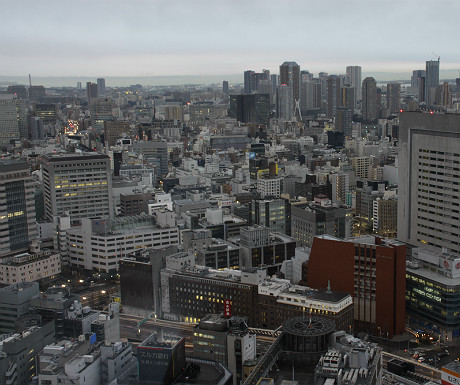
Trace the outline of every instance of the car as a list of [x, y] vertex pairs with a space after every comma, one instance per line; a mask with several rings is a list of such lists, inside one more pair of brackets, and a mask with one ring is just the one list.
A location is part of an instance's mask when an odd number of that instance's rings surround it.
[[425, 358], [422, 356], [418, 358], [418, 362], [420, 362], [420, 363], [425, 361]]

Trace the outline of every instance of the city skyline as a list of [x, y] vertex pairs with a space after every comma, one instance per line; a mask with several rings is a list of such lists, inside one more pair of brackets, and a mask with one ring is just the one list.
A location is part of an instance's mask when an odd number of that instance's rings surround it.
[[[281, 62], [292, 60], [311, 72], [341, 73], [347, 65], [360, 65], [364, 72], [405, 72], [424, 67], [424, 61], [440, 57], [443, 70], [459, 68], [460, 56], [457, 50], [452, 50], [459, 32], [454, 28], [460, 9], [459, 2], [447, 1], [435, 5], [427, 1], [388, 2], [355, 0], [345, 3], [335, 0], [307, 4], [296, 0], [279, 3], [262, 1], [222, 3], [205, 0], [192, 3], [176, 3], [164, 5], [157, 2], [138, 1], [137, 8], [115, 0], [109, 9], [104, 2], [81, 2], [80, 7], [92, 16], [92, 28], [85, 27], [84, 19], [72, 14], [60, 3], [50, 0], [44, 8], [37, 8], [35, 3], [27, 1], [5, 7], [5, 21], [2, 25], [3, 35], [8, 37], [3, 48], [3, 76], [21, 76], [30, 73], [36, 76], [168, 76], [180, 74], [197, 76], [241, 73], [245, 70], [266, 68], [275, 74]], [[415, 26], [423, 25], [423, 39], [417, 38]], [[18, 14], [26, 21], [21, 29], [17, 27]]]

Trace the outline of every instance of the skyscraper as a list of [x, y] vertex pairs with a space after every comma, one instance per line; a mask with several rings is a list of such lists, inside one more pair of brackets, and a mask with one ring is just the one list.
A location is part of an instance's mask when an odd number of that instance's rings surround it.
[[224, 79], [223, 83], [222, 90], [224, 94], [228, 95], [229, 91], [229, 85], [228, 81], [225, 81]]
[[296, 108], [296, 104], [300, 102], [300, 66], [295, 62], [287, 62], [287, 61], [280, 65], [280, 84], [282, 85], [284, 84], [292, 87], [293, 92], [294, 108]]
[[250, 94], [254, 92], [258, 91], [258, 84], [260, 80], [269, 80], [270, 78], [270, 74], [269, 70], [264, 70], [260, 73], [256, 73], [255, 71], [249, 70], [245, 71], [244, 74], [244, 93], [246, 94]]
[[436, 61], [432, 60], [430, 61], [426, 61], [425, 89], [425, 102], [427, 107], [431, 107], [435, 105], [436, 99], [436, 94], [439, 84], [439, 70], [440, 62], [439, 57]]
[[327, 104], [328, 110], [327, 108], [329, 118], [334, 118], [336, 114], [337, 108], [340, 104], [341, 97], [340, 92], [340, 77], [336, 75], [329, 75], [327, 83]]
[[269, 124], [270, 104], [270, 94], [252, 94], [250, 95], [230, 95], [230, 101], [231, 111], [229, 111], [229, 116], [235, 117], [239, 122], [248, 123]]
[[109, 156], [95, 153], [82, 154], [48, 155], [43, 157], [42, 167], [44, 188], [45, 208], [46, 217], [52, 220], [54, 216], [61, 216], [68, 212], [72, 224], [79, 223], [82, 218], [95, 218], [114, 215], [112, 194], [110, 161]]
[[346, 69], [346, 76], [348, 77], [349, 85], [353, 87], [355, 90], [355, 106], [356, 108], [356, 103], [357, 101], [362, 99], [362, 90], [361, 86], [362, 82], [361, 71], [361, 66], [347, 66]]
[[456, 256], [460, 256], [460, 196], [459, 192], [460, 178], [460, 115], [446, 114], [428, 114], [413, 112], [400, 113], [398, 193], [398, 239], [411, 245], [420, 246], [440, 251], [444, 248], [450, 253]]
[[413, 73], [411, 77], [411, 87], [415, 89], [418, 89], [421, 77], [425, 77], [425, 70], [413, 70]]
[[27, 116], [25, 108], [25, 101], [22, 99], [17, 99], [15, 95], [0, 95], [0, 146], [7, 146], [13, 140], [17, 140], [21, 138], [27, 138], [28, 136]]
[[106, 91], [105, 78], [98, 78], [97, 81], [97, 86], [98, 96], [102, 96], [105, 95]]
[[97, 98], [98, 96], [98, 87], [96, 83], [87, 82], [86, 85], [86, 91], [88, 104], [91, 104], [92, 99]]
[[0, 254], [6, 254], [13, 251], [22, 250], [26, 250], [29, 245], [29, 240], [33, 240], [37, 234], [35, 211], [35, 203], [33, 183], [28, 164], [24, 159], [0, 159], [0, 200], [2, 204], [0, 207], [0, 232], [2, 235], [0, 241]]
[[362, 118], [364, 121], [371, 122], [377, 120], [377, 87], [375, 79], [372, 77], [366, 77], [362, 84]]
[[388, 115], [394, 115], [400, 112], [400, 91], [401, 87], [400, 83], [394, 82], [387, 84], [387, 109]]
[[294, 107], [295, 107], [293, 95], [293, 88], [285, 84], [281, 84], [281, 85], [277, 87], [276, 96], [276, 105], [277, 117], [282, 120], [291, 121], [294, 116]]

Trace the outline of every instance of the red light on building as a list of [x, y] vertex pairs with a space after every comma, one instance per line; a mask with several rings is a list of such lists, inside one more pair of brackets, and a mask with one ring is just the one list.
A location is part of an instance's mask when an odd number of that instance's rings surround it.
[[225, 300], [224, 301], [224, 316], [227, 317], [231, 317], [231, 300], [227, 300], [229, 299]]

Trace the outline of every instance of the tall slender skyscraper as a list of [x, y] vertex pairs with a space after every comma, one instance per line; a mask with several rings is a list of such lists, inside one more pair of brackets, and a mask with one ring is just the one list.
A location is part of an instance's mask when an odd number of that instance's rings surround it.
[[105, 95], [106, 91], [105, 78], [98, 78], [97, 81], [97, 86], [98, 96], [102, 96]]
[[8, 254], [10, 252], [27, 249], [29, 245], [29, 241], [34, 239], [37, 234], [35, 210], [35, 203], [33, 183], [28, 164], [24, 159], [0, 159], [0, 199], [2, 203], [0, 206], [0, 231], [2, 235], [0, 241], [0, 255]]
[[353, 87], [355, 90], [355, 108], [356, 106], [357, 101], [362, 99], [362, 89], [361, 87], [362, 83], [361, 70], [361, 66], [347, 66], [346, 69], [346, 76], [348, 77], [349, 85]]
[[388, 115], [392, 115], [399, 113], [400, 109], [400, 91], [401, 87], [400, 83], [394, 82], [387, 84], [387, 107]]
[[439, 84], [439, 70], [440, 62], [439, 57], [436, 61], [432, 60], [430, 61], [426, 61], [425, 89], [425, 97], [426, 107], [431, 107], [435, 105], [436, 99], [436, 94]]
[[372, 77], [368, 77], [363, 80], [362, 86], [362, 118], [364, 121], [371, 122], [377, 120], [377, 87], [375, 79]]
[[280, 65], [280, 84], [282, 85], [284, 84], [292, 87], [293, 92], [294, 110], [296, 107], [296, 103], [300, 103], [300, 66], [295, 62], [287, 62], [287, 61]]

